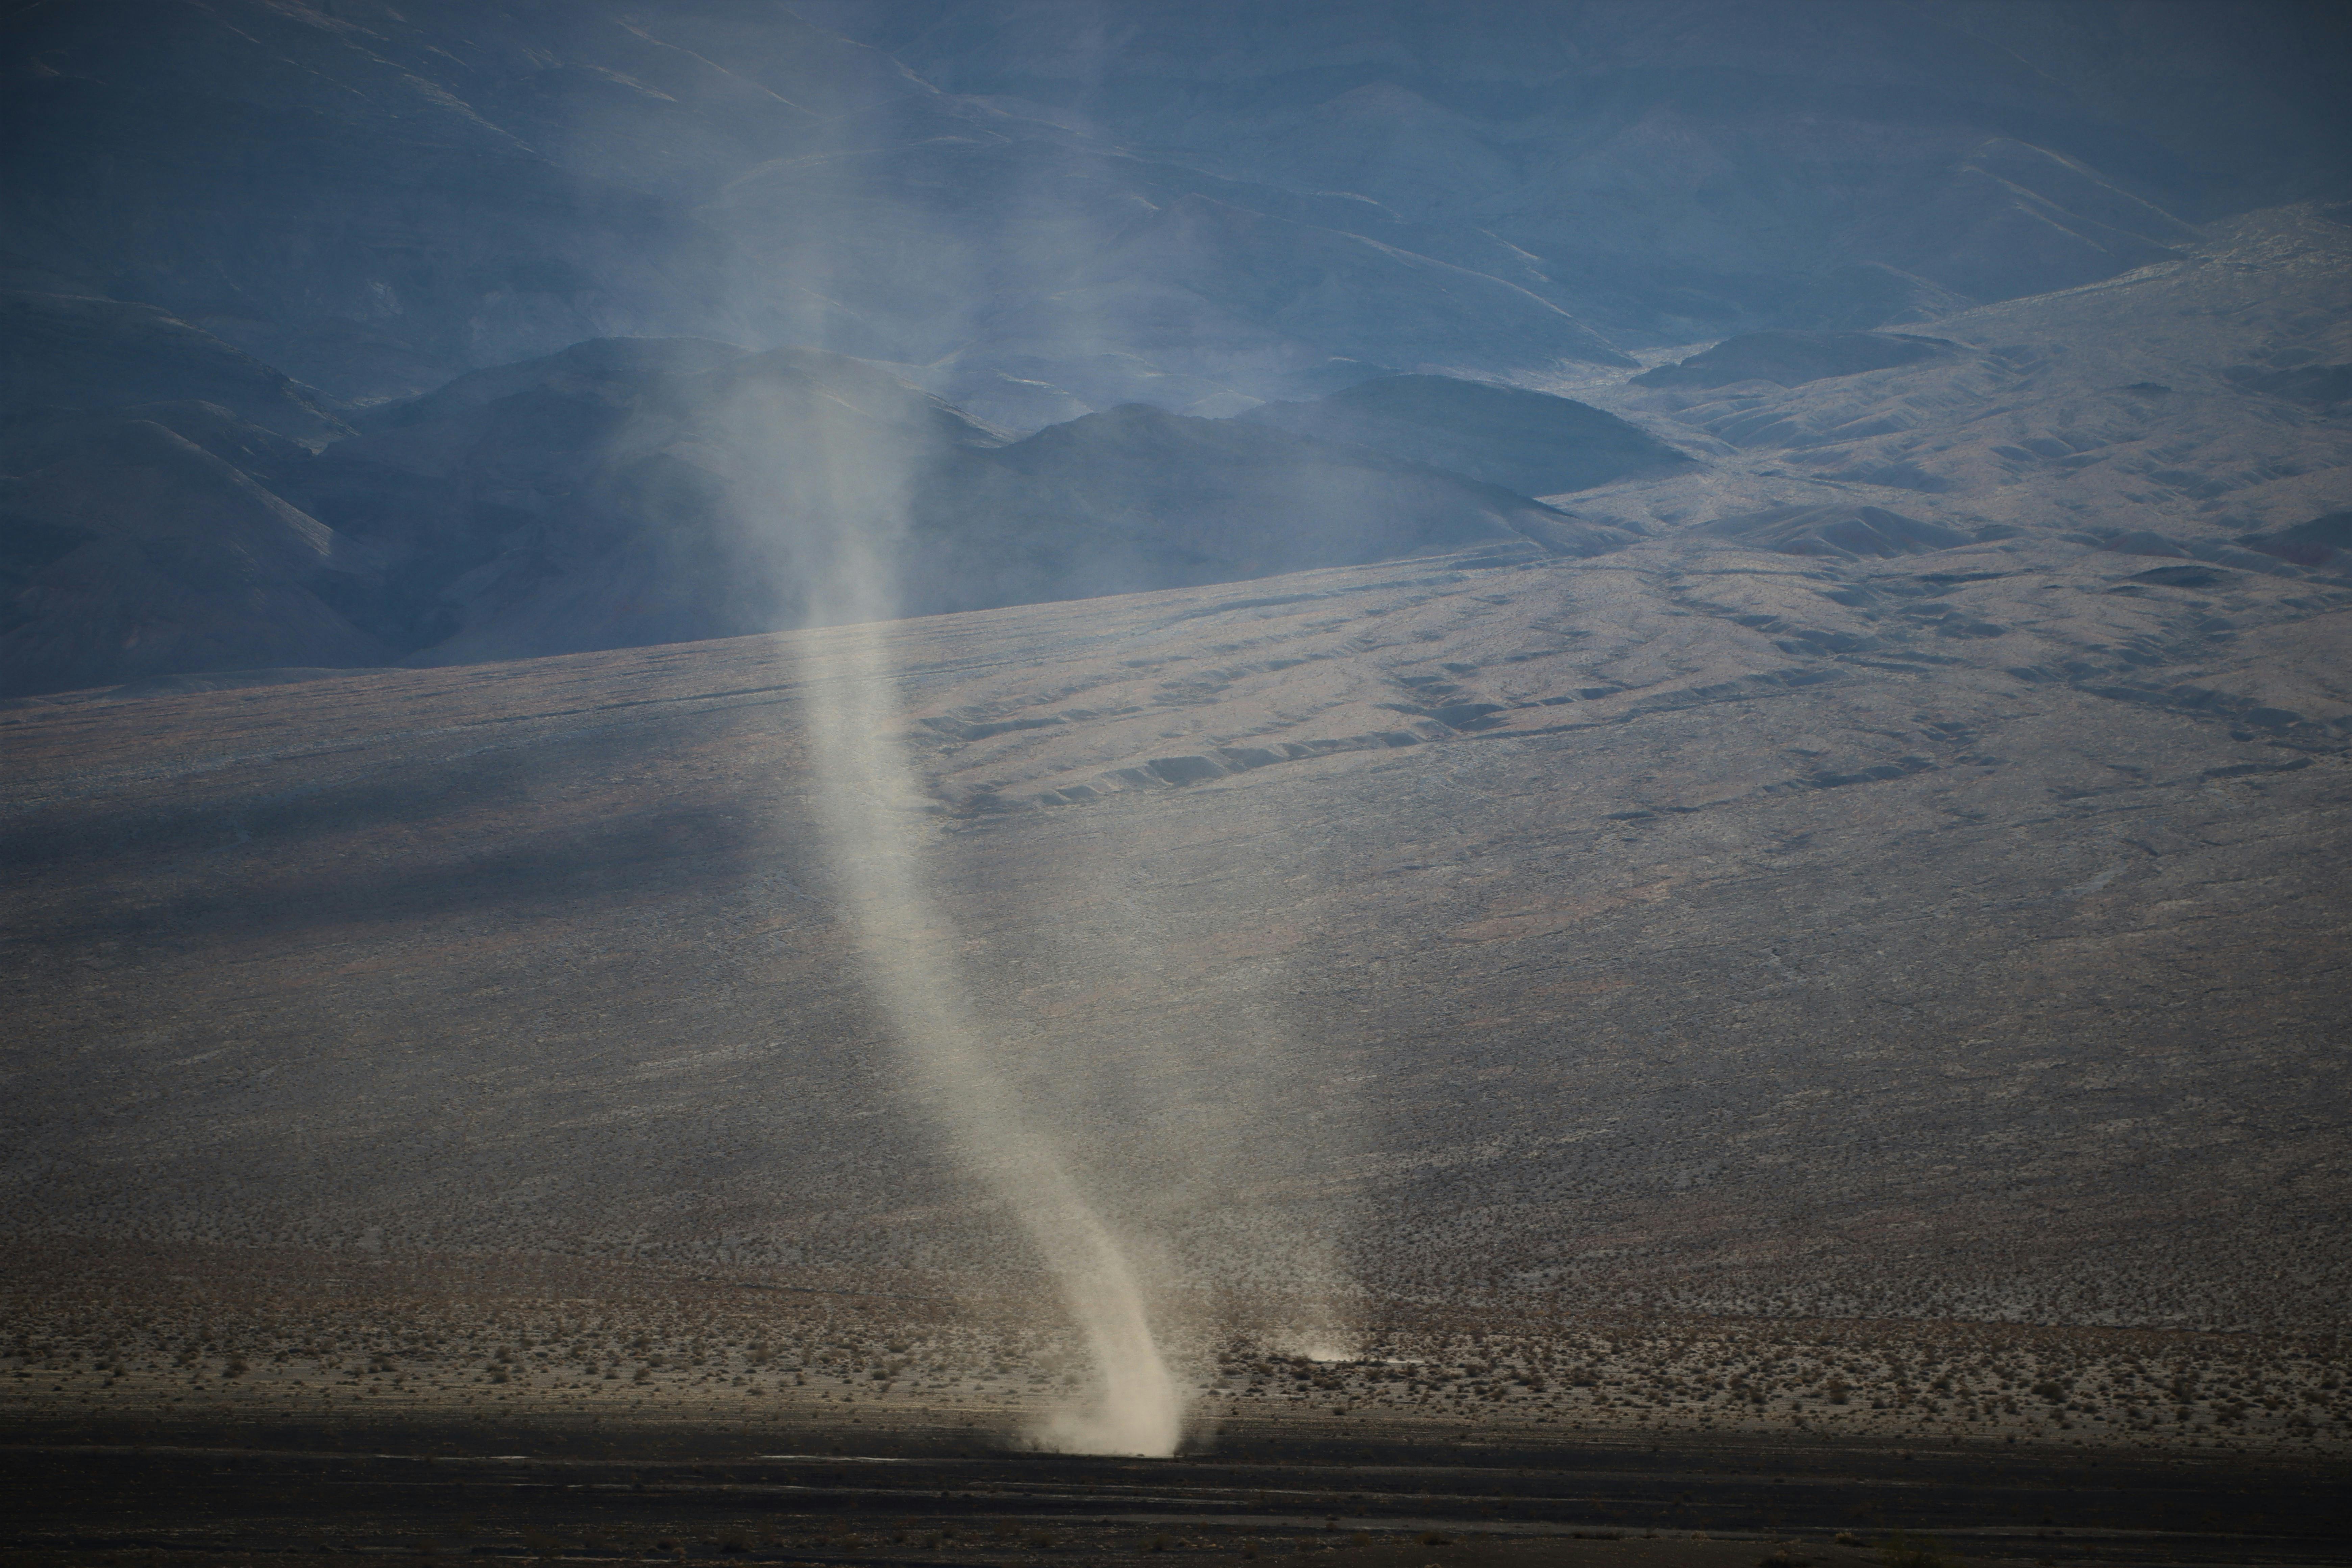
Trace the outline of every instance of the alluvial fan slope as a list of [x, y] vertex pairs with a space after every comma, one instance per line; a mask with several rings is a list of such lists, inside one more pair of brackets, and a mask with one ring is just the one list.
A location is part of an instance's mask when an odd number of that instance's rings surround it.
[[[1578, 562], [1521, 545], [1226, 585], [942, 616], [891, 626], [928, 810], [925, 837], [1006, 1067], [1074, 1126], [1074, 1156], [1194, 1285], [1790, 1312], [1966, 1314], [2140, 1323], [2341, 1325], [2344, 1244], [2346, 654], [2352, 594], [2326, 578], [2165, 563], [2039, 531], [1895, 559], [1791, 555], [1696, 533]], [[843, 634], [817, 632], [160, 698], [137, 706], [38, 700], [10, 711], [5, 1222], [14, 1232], [362, 1247], [519, 1247], [1017, 1281], [1026, 1262], [913, 1109], [853, 960], [836, 879], [814, 844], [802, 695]], [[1302, 1236], [1336, 1248], [1351, 1286], [1313, 1273]]]

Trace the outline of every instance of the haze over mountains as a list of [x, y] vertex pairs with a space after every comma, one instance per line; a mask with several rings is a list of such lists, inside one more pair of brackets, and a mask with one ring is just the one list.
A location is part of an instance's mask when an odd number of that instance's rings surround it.
[[[822, 686], [882, 647], [919, 840], [1027, 1088], [1101, 1112], [1070, 1155], [1192, 1284], [1383, 1296], [2336, 1331], [2347, 1297], [2342, 851], [2352, 749], [2352, 162], [2345, 25], [2325, 6], [2136, 4], [1324, 5], [916, 0], [413, 5], [148, 1], [16, 15], [0, 98], [0, 730], [10, 748], [11, 1050], [1, 1226], [122, 1243], [533, 1252], [995, 1281], [1030, 1262], [916, 1118], [877, 1043], [842, 866], [824, 858]], [[869, 635], [823, 588], [868, 519], [902, 618]], [[1127, 1140], [1200, 1125], [1187, 1162]]]
[[[1579, 555], [1698, 519], [1678, 501], [1594, 514], [1572, 496], [1632, 479], [1736, 518], [1824, 500], [1811, 492], [1725, 501], [1791, 424], [1748, 387], [1811, 388], [1794, 475], [1848, 486], [1853, 504], [1910, 517], [1916, 449], [1974, 420], [1948, 389], [2004, 365], [2018, 398], [2009, 464], [2082, 460], [2084, 400], [2146, 381], [2189, 441], [2324, 470], [2348, 356], [2331, 322], [2340, 252], [2323, 204], [2347, 192], [2341, 29], [2319, 8], [2084, 5], [1501, 7], [1467, 27], [1445, 7], [826, 4], [794, 7], [182, 5], [33, 8], [9, 23], [0, 435], [11, 695], [244, 668], [438, 663], [740, 634], [815, 616], [788, 559], [819, 448], [837, 488], [850, 449], [924, 515], [903, 608], [926, 612], [1234, 578], [1513, 536]], [[2158, 371], [2094, 386], [2026, 341], [1958, 344], [1942, 324], [2005, 299], [2048, 298], [2020, 326], [2113, 340], [2107, 297], [2050, 294], [2153, 268], [2191, 293], [2242, 264], [2302, 303], [2253, 330], [2172, 336]], [[2246, 465], [2164, 458], [2214, 537], [2306, 525], [2338, 508], [2249, 509]], [[1936, 481], [1963, 537], [2016, 510], [1973, 492], [2012, 473]], [[2324, 206], [2235, 241], [2232, 214], [2315, 196]], [[1270, 507], [1297, 513], [1282, 531], [1222, 522]], [[2126, 528], [2123, 496], [2071, 520]]]

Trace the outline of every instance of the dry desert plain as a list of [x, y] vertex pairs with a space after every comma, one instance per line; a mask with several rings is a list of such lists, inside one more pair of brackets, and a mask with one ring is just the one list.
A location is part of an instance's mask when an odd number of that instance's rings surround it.
[[[189, 678], [21, 700], [0, 711], [6, 793], [5, 1402], [43, 1456], [12, 1470], [26, 1550], [278, 1549], [332, 1509], [248, 1531], [185, 1523], [285, 1480], [263, 1453], [531, 1454], [536, 1514], [388, 1492], [321, 1541], [339, 1550], [854, 1554], [837, 1524], [887, 1503], [856, 1551], [959, 1563], [1334, 1543], [1371, 1562], [1650, 1550], [1637, 1529], [1807, 1542], [1918, 1525], [1990, 1556], [2324, 1561], [2352, 1415], [2345, 1387], [2347, 588], [2332, 534], [2342, 416], [2296, 400], [2313, 358], [2340, 358], [2341, 218], [2298, 208], [2244, 219], [2174, 262], [1928, 324], [1933, 351], [1866, 374], [1589, 378], [1559, 388], [1675, 436], [1702, 463], [1560, 500], [1642, 542], [1583, 561], [1525, 542], [1247, 583], [933, 617], [887, 628], [915, 790], [902, 818], [999, 1062], [1138, 1251], [1192, 1406], [1187, 1458], [1141, 1473], [1021, 1448], [1089, 1374], [1030, 1252], [912, 1085], [842, 896], [861, 868], [824, 840], [807, 700], [856, 634], [818, 631], [442, 669]], [[941, 1468], [887, 1497], [835, 1470], [757, 1469], [756, 1454], [890, 1447]], [[593, 1461], [614, 1489], [592, 1540], [561, 1465]], [[1055, 1537], [1091, 1487], [1134, 1484], [1154, 1498]], [[129, 1521], [93, 1535], [92, 1495]]]
[[[1003, 1051], [1108, 1209], [1144, 1239], [1174, 1354], [1196, 1393], [1191, 1461], [1343, 1464], [1259, 1532], [1360, 1525], [1302, 1538], [1408, 1561], [1422, 1533], [1780, 1531], [1829, 1553], [1895, 1524], [1993, 1531], [1993, 1554], [2064, 1550], [2114, 1561], [2319, 1552], [2349, 1436], [2340, 1301], [2345, 737], [2313, 672], [2337, 668], [2352, 594], [2324, 579], [2184, 565], [2046, 535], [1990, 540], [1927, 557], [1828, 561], [1681, 537], [1588, 562], [1508, 550], [897, 624], [915, 829]], [[908, 1528], [860, 1539], [924, 1562], [1144, 1552], [1202, 1497], [1089, 1514], [1091, 1544], [939, 1531], [834, 1476], [711, 1477], [718, 1459], [808, 1451], [1012, 1466], [1033, 1423], [1087, 1373], [1005, 1216], [976, 1194], [910, 1090], [837, 914], [800, 705], [847, 633], [749, 639], [121, 700], [101, 695], [20, 703], [6, 715], [13, 805], [8, 1320], [16, 1423], [58, 1445], [403, 1435], [478, 1455], [645, 1456], [676, 1444], [709, 1481], [882, 1507]], [[1854, 1489], [1886, 1467], [1974, 1458], [2029, 1480], [1997, 1506], [1942, 1470], [1912, 1515]], [[1791, 1511], [1721, 1490], [1759, 1457], [1843, 1479]], [[1591, 1487], [1530, 1503], [1460, 1468], [1649, 1478], [1608, 1502]], [[1450, 1478], [1444, 1509], [1375, 1507], [1367, 1455]], [[576, 1550], [724, 1550], [710, 1494], [670, 1534]], [[2140, 1478], [2093, 1510], [2063, 1467]], [[1231, 1519], [1168, 1550], [1258, 1550]], [[743, 1548], [790, 1556], [825, 1543], [771, 1530]], [[2274, 1532], [2210, 1504], [2252, 1488]]]

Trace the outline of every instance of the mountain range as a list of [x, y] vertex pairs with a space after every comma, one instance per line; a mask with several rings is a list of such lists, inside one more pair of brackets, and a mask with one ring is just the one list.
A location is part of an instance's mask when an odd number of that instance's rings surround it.
[[[1470, 26], [1427, 0], [1346, 7], [835, 0], [793, 5], [311, 5], [152, 0], [123, 8], [31, 7], [0, 32], [0, 688], [16, 696], [244, 670], [457, 662], [726, 636], [875, 611], [808, 602], [809, 543], [859, 509], [893, 531], [891, 613], [920, 614], [1265, 575], [1501, 539], [1579, 557], [1684, 525], [1909, 548], [2051, 521], [2127, 533], [2151, 525], [2129, 488], [2044, 488], [2135, 417], [2173, 432], [2143, 488], [2200, 497], [2206, 544], [2302, 528], [2277, 558], [2325, 568], [2343, 497], [2315, 478], [2347, 392], [2337, 242], [2352, 165], [2336, 81], [2346, 32], [2324, 7], [2068, 5], [1514, 6]], [[2161, 286], [2193, 291], [2245, 265], [2299, 303], [2113, 384], [2076, 383], [2034, 334], [2099, 338], [2100, 312]], [[1920, 454], [1973, 439], [1974, 404], [2004, 376], [2023, 390], [2008, 439], [1964, 479]], [[2263, 479], [2221, 450], [2242, 437], [2270, 452]]]

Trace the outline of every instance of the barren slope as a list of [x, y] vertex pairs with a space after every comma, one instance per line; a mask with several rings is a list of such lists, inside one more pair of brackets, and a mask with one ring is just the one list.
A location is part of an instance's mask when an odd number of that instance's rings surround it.
[[1746, 368], [1748, 380], [1659, 384], [1657, 374], [1545, 384], [1684, 439], [1710, 460], [1702, 470], [1578, 494], [1574, 509], [1594, 519], [1670, 528], [1779, 505], [1873, 505], [1952, 526], [2058, 527], [2108, 540], [2156, 533], [2123, 545], [2185, 554], [2342, 509], [2352, 495], [2352, 387], [2337, 369], [2352, 359], [2352, 228], [2335, 215], [2302, 207], [2257, 214], [2220, 226], [2189, 254], [2083, 288], [1966, 310], [1885, 341], [1900, 347], [1937, 339], [1945, 349], [1923, 360], [1850, 374], [1823, 374], [1819, 354], [1766, 333], [1723, 344], [1686, 362]]
[[[1496, 1291], [1746, 1310], [1981, 1314], [2179, 1324], [2342, 1321], [2347, 663], [2352, 594], [2321, 580], [2164, 564], [2041, 533], [1895, 561], [1795, 558], [1694, 535], [1585, 562], [1488, 553], [897, 625], [947, 907], [1037, 1101], [1085, 1124], [1079, 1154], [1122, 1211], [1171, 1243], [1189, 1280], [1318, 1287], [1318, 1243], [1379, 1294], [1461, 1299]], [[803, 634], [157, 699], [20, 703], [9, 718], [7, 1226], [35, 1232], [394, 1247], [511, 1247], [1013, 1279], [1021, 1257], [904, 1102], [814, 851], [798, 689], [829, 634]]]

